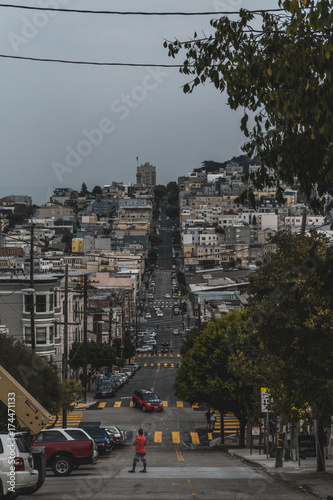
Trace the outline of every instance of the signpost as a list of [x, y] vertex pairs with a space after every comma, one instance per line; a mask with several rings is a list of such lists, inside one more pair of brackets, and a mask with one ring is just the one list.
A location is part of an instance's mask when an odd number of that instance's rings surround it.
[[271, 397], [268, 388], [262, 387], [261, 390], [261, 412], [266, 414], [265, 415], [265, 430], [266, 444], [266, 448], [267, 460], [268, 458], [268, 431], [269, 423], [268, 419], [269, 405], [271, 401]]

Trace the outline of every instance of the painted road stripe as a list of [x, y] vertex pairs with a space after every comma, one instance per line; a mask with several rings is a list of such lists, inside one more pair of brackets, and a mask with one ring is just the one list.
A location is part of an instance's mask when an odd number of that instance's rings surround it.
[[180, 442], [180, 432], [175, 432], [177, 431], [173, 432], [172, 433], [172, 443], [177, 444], [181, 443]]
[[161, 443], [162, 441], [162, 431], [155, 431], [154, 436], [154, 442], [157, 443]]
[[123, 403], [121, 401], [117, 401], [114, 403], [114, 407], [121, 407], [121, 403]]
[[134, 405], [133, 401], [130, 402], [130, 407], [133, 407]]
[[98, 408], [104, 408], [106, 406], [106, 402], [100, 402], [98, 406]]
[[168, 402], [166, 401], [162, 401], [163, 405], [164, 408], [168, 407]]
[[178, 408], [183, 408], [183, 402], [181, 401], [177, 401], [176, 404]]
[[190, 435], [191, 435], [192, 443], [195, 444], [200, 444], [199, 437], [197, 432], [191, 432]]

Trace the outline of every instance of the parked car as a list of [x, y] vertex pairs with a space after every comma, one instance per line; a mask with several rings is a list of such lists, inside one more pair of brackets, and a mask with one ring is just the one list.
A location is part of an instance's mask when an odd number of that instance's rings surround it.
[[116, 373], [112, 374], [112, 379], [116, 381], [120, 384], [120, 388], [121, 387], [125, 384], [125, 380], [124, 379], [121, 375], [120, 373]]
[[169, 341], [167, 339], [163, 339], [161, 343], [162, 346], [169, 346]]
[[115, 439], [115, 440], [117, 447], [119, 447], [124, 446], [127, 439], [127, 435], [125, 431], [119, 427], [114, 425], [109, 425], [105, 427], [104, 427], [106, 431], [111, 433]]
[[109, 437], [104, 429], [103, 429], [99, 427], [90, 427], [85, 425], [81, 427], [83, 428], [96, 443], [98, 451], [101, 454], [106, 454], [111, 452], [111, 445]]
[[148, 339], [143, 342], [147, 345], [156, 346], [157, 343], [155, 339]]
[[[39, 474], [33, 465], [33, 456], [23, 436], [20, 432], [13, 435], [5, 432], [0, 434], [0, 498], [4, 498], [5, 495], [11, 495], [11, 487], [18, 493], [27, 488], [32, 492], [36, 492], [39, 478]], [[13, 481], [14, 485], [10, 484], [13, 476]]]
[[139, 370], [141, 368], [141, 364], [137, 362], [132, 362], [134, 363], [126, 364], [125, 366], [133, 367], [135, 371]]
[[169, 351], [169, 347], [167, 346], [162, 346], [160, 350], [161, 353], [168, 353]]
[[174, 329], [173, 331], [173, 335], [179, 335], [180, 333], [179, 329]]
[[102, 398], [113, 397], [116, 395], [117, 389], [115, 383], [110, 380], [106, 380], [108, 381], [103, 381], [99, 386], [96, 393], [96, 398]]
[[92, 437], [85, 439], [75, 439], [70, 437], [60, 429], [44, 429], [37, 435], [33, 437], [32, 446], [45, 447], [47, 466], [51, 467], [55, 476], [66, 476], [70, 474], [74, 468], [84, 464], [95, 464], [97, 460], [95, 443]]
[[145, 317], [147, 319], [151, 319], [152, 317], [150, 312], [146, 312]]
[[153, 347], [151, 346], [145, 345], [141, 345], [143, 346], [138, 346], [136, 350], [136, 352], [143, 353], [148, 353], [153, 351]]
[[124, 366], [122, 369], [123, 374], [124, 373], [127, 373], [128, 374], [130, 378], [134, 376], [135, 372], [132, 368], [128, 366]]
[[138, 389], [134, 391], [133, 398], [134, 407], [141, 408], [143, 412], [156, 410], [161, 411], [163, 410], [163, 403], [157, 395], [151, 391], [144, 389]]

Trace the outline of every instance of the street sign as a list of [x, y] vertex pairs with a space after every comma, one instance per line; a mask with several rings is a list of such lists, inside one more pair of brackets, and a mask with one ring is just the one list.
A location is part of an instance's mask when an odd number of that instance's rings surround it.
[[311, 435], [304, 435], [300, 434], [302, 435], [298, 435], [298, 439], [299, 451], [300, 458], [305, 459], [309, 457], [316, 457], [316, 443], [315, 436]]
[[262, 386], [261, 391], [261, 412], [267, 412], [269, 411], [268, 408], [270, 402], [272, 401], [270, 393], [268, 388], [263, 388]]

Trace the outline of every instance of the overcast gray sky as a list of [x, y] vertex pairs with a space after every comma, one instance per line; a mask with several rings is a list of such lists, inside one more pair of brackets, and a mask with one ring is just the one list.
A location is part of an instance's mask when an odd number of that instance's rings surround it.
[[[1, 179], [0, 196], [12, 194], [30, 194], [38, 205], [47, 202], [55, 187], [67, 186], [79, 189], [84, 181], [90, 190], [96, 185], [109, 184], [113, 181], [136, 182], [136, 156], [140, 164], [148, 162], [157, 167], [157, 183], [165, 184], [201, 165], [204, 160], [223, 161], [240, 154], [244, 138], [239, 129], [240, 112], [231, 111], [226, 104], [226, 96], [218, 92], [209, 84], [200, 87], [191, 95], [184, 95], [181, 88], [187, 80], [176, 68], [158, 69], [74, 65], [0, 58], [1, 66]], [[86, 61], [132, 63], [182, 64], [183, 54], [174, 60], [168, 57], [162, 41], [191, 38], [193, 31], [210, 33], [210, 16], [183, 17], [123, 16], [41, 12], [0, 7], [1, 46], [0, 53], [19, 56]], [[243, 8], [278, 8], [278, 0], [129, 0], [49, 0], [19, 1], [14, 4], [59, 7], [73, 9], [198, 12], [207, 11], [234, 11]]]

